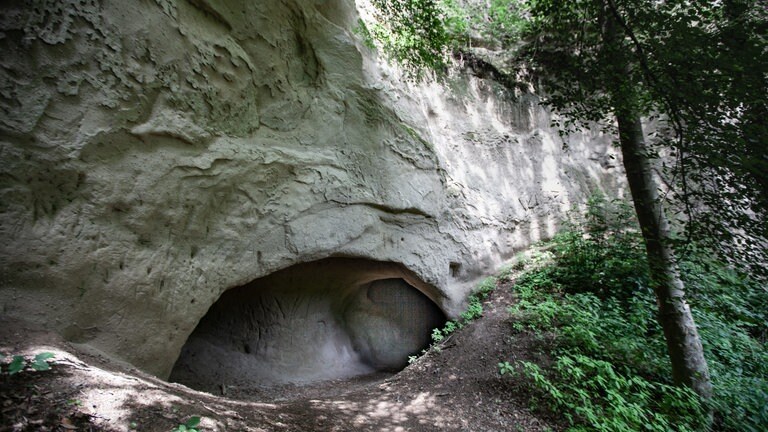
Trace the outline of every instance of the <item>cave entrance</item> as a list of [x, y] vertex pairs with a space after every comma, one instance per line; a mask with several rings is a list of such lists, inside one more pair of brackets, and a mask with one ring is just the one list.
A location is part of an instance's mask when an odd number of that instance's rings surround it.
[[329, 258], [323, 260], [295, 265], [227, 291], [213, 304], [189, 337], [170, 375], [170, 380], [202, 391], [219, 392], [225, 386], [264, 387], [292, 383], [305, 383], [351, 377], [382, 371], [396, 371], [406, 367], [408, 356], [419, 352], [429, 344], [432, 329], [443, 325], [446, 318], [440, 309], [425, 293], [436, 295], [427, 287], [420, 290], [413, 286], [422, 284], [402, 265], [359, 259]]

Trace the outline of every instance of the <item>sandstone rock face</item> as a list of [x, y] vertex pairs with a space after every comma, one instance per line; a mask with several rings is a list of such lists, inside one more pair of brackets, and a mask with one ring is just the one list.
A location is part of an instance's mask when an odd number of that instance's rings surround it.
[[[514, 95], [491, 83], [459, 73], [444, 83], [407, 83], [353, 35], [358, 13], [352, 1], [157, 0], [153, 2], [38, 0], [0, 4], [0, 305], [3, 313], [45, 323], [76, 343], [83, 343], [167, 378], [191, 332], [224, 292], [292, 266], [333, 257], [352, 257], [397, 266], [398, 272], [385, 271], [367, 289], [377, 299], [378, 284], [416, 287], [449, 317], [456, 316], [472, 283], [521, 248], [553, 234], [564, 211], [581, 202], [595, 188], [621, 194], [622, 185], [608, 137], [588, 133], [568, 137], [568, 151], [556, 131], [549, 128], [550, 116], [530, 95]], [[389, 365], [396, 361], [363, 342], [381, 327], [359, 325], [339, 336], [349, 338], [350, 355]], [[359, 280], [343, 289], [348, 301], [364, 304]], [[365, 321], [350, 311], [350, 322]], [[350, 273], [367, 273], [354, 264]], [[353, 310], [377, 310], [369, 304]], [[386, 297], [378, 305], [387, 311]]]

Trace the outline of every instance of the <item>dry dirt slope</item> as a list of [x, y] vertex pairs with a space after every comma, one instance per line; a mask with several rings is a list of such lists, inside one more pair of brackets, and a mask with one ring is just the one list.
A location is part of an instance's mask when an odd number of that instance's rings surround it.
[[512, 301], [508, 281], [497, 288], [485, 302], [483, 317], [443, 341], [439, 351], [433, 350], [398, 374], [368, 377], [349, 381], [323, 383], [305, 387], [289, 386], [267, 390], [226, 389], [227, 397], [198, 392], [177, 384], [167, 383], [128, 366], [68, 343], [49, 333], [0, 317], [0, 353], [32, 355], [46, 350], [55, 354], [52, 370], [41, 372], [28, 370], [12, 376], [4, 372], [0, 378], [0, 431], [93, 430], [116, 431], [170, 431], [191, 416], [202, 416], [201, 430], [208, 431], [483, 431], [537, 431], [561, 429], [561, 422], [529, 410], [528, 395], [520, 383], [500, 377], [495, 364], [504, 360], [544, 360], [545, 356], [530, 338], [510, 332], [511, 321], [505, 309]]

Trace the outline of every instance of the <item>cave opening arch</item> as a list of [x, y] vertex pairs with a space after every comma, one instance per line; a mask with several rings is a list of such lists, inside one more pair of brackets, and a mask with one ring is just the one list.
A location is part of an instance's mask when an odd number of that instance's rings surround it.
[[447, 319], [435, 301], [439, 294], [436, 289], [424, 283], [400, 264], [356, 258], [328, 258], [294, 265], [224, 292], [200, 321], [185, 343], [168, 379], [202, 391], [219, 392], [226, 387], [266, 387], [285, 384], [300, 384], [351, 377], [384, 371], [393, 372], [405, 368], [409, 356], [417, 353], [429, 345], [432, 329], [443, 325]]

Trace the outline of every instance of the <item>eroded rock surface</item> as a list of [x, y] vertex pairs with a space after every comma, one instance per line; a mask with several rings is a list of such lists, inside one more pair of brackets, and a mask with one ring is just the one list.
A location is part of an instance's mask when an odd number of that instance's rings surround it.
[[[596, 189], [621, 191], [610, 141], [596, 133], [569, 136], [567, 149], [533, 95], [514, 94], [494, 84], [459, 72], [444, 83], [409, 83], [366, 48], [353, 33], [359, 15], [352, 1], [157, 0], [153, 2], [39, 0], [1, 3], [0, 10], [0, 303], [2, 313], [43, 323], [75, 342], [84, 343], [166, 378], [191, 332], [222, 293], [291, 266], [334, 256], [355, 257], [398, 264], [410, 272], [408, 283], [429, 296], [449, 317], [457, 315], [474, 280], [526, 245], [553, 234], [561, 214]], [[379, 358], [376, 349], [358, 346], [358, 351]]]
[[354, 347], [364, 362], [377, 370], [394, 371], [405, 368], [409, 355], [417, 355], [431, 343], [431, 331], [442, 326], [445, 322], [445, 318], [435, 304], [400, 277], [375, 280], [360, 286], [353, 295], [352, 299], [344, 311], [344, 319]]

